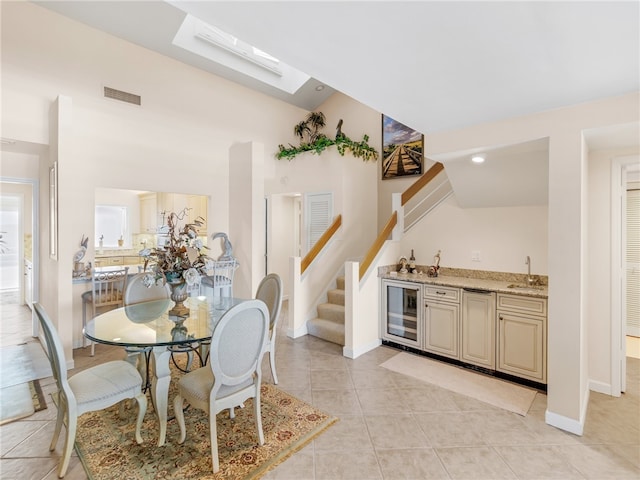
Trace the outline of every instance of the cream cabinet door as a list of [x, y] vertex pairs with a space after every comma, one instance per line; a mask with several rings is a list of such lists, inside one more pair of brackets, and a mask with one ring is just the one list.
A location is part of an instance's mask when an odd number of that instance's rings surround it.
[[459, 358], [458, 336], [459, 332], [459, 304], [440, 302], [426, 298], [425, 300], [424, 343], [424, 350], [440, 355], [457, 359]]
[[536, 317], [499, 311], [498, 316], [498, 361], [497, 370], [506, 373], [529, 379], [537, 382], [546, 383], [546, 317]]
[[495, 292], [479, 293], [464, 290], [462, 294], [461, 349], [461, 357], [462, 361], [494, 370], [496, 365], [495, 344], [495, 314], [496, 296]]
[[148, 194], [142, 194], [139, 196], [140, 216], [140, 233], [152, 233], [156, 232], [158, 226], [160, 225], [157, 204], [156, 193], [150, 193]]
[[207, 211], [208, 197], [201, 195], [188, 195], [187, 199], [189, 208], [190, 222], [200, 217], [203, 219], [203, 225], [199, 229], [198, 233], [202, 235], [206, 235], [207, 231]]

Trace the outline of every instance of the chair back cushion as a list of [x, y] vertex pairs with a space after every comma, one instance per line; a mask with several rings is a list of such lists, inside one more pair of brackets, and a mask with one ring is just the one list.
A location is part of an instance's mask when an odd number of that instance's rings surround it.
[[155, 285], [148, 287], [144, 285], [143, 281], [147, 273], [142, 272], [135, 275], [129, 280], [127, 282], [123, 299], [125, 306], [148, 301], [168, 299], [170, 296], [170, 288], [166, 283], [162, 285]]
[[232, 386], [244, 383], [255, 375], [260, 375], [260, 362], [264, 353], [269, 329], [269, 313], [264, 302], [257, 300], [249, 300], [231, 308], [223, 315], [215, 327], [212, 337], [210, 351], [210, 364], [215, 380], [211, 394], [215, 395], [223, 385]]
[[67, 403], [75, 403], [75, 398], [69, 386], [68, 382], [66, 364], [63, 347], [57, 332], [44, 308], [36, 301], [33, 306], [46, 341], [47, 352], [54, 378], [58, 387], [59, 395], [63, 395]]
[[263, 279], [260, 283], [256, 292], [256, 299], [262, 300], [267, 305], [270, 316], [270, 330], [272, 330], [275, 326], [279, 317], [282, 303], [282, 282], [279, 276], [275, 273], [271, 273], [263, 278]]

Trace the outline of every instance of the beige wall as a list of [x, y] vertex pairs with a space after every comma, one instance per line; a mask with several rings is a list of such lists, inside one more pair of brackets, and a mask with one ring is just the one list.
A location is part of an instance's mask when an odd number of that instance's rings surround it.
[[[546, 275], [548, 270], [548, 251], [547, 238], [548, 210], [546, 206], [483, 208], [459, 208], [454, 194], [407, 232], [401, 243], [403, 249], [402, 254], [408, 258], [413, 248], [417, 264], [431, 265], [435, 254], [441, 249], [441, 266], [457, 268], [522, 273], [527, 273], [525, 259], [527, 255], [531, 257], [531, 273]], [[472, 261], [472, 252], [480, 252], [480, 261]]]
[[[61, 146], [55, 145], [57, 138], [52, 135], [52, 157], [44, 162], [59, 160], [60, 262], [49, 261], [46, 234], [41, 241], [42, 278], [53, 279], [58, 287], [42, 293], [42, 299], [51, 310], [53, 318], [72, 318], [77, 326], [81, 313], [72, 309], [71, 258], [82, 235], [93, 231], [95, 188], [117, 188], [204, 194], [211, 197], [210, 231], [228, 231], [228, 152], [232, 145], [252, 139], [265, 143], [265, 163], [275, 163], [274, 153], [283, 136], [305, 114], [302, 110], [84, 26], [28, 2], [2, 2], [2, 136], [35, 143], [49, 143], [50, 106], [60, 93], [65, 94], [65, 119], [60, 128]], [[103, 84], [142, 95], [142, 106], [138, 107], [102, 98]], [[41, 171], [41, 212], [48, 212], [47, 164]], [[66, 348], [70, 348], [72, 336], [77, 346], [80, 339], [70, 326], [61, 330]], [[47, 233], [48, 219], [42, 215], [41, 232]], [[93, 246], [91, 241], [87, 258], [94, 258]]]
[[[588, 250], [594, 247], [588, 236], [588, 213], [587, 150], [583, 138], [583, 130], [638, 122], [640, 118], [638, 93], [623, 96], [494, 123], [480, 125], [453, 132], [431, 135], [426, 145], [426, 156], [468, 150], [485, 145], [508, 145], [541, 138], [549, 138], [549, 161], [548, 254], [547, 271], [550, 279], [549, 296], [548, 359], [548, 379], [549, 383], [547, 420], [553, 424], [577, 433], [581, 433], [588, 400], [589, 352], [588, 304], [587, 295], [589, 282], [588, 265]], [[597, 361], [610, 362], [609, 358], [601, 357]], [[609, 324], [609, 319], [605, 317], [598, 321]]]
[[[93, 233], [95, 189], [108, 188], [202, 194], [210, 197], [208, 232], [230, 231], [230, 196], [242, 194], [242, 189], [229, 191], [229, 152], [233, 146], [251, 143], [263, 145], [264, 193], [334, 191], [338, 213], [347, 213], [339, 255], [352, 256], [369, 246], [375, 235], [376, 193], [374, 177], [377, 164], [366, 164], [349, 156], [341, 157], [333, 149], [320, 156], [308, 154], [290, 161], [274, 159], [278, 144], [297, 142], [292, 129], [308, 112], [92, 29], [27, 2], [2, 3], [2, 135], [24, 141], [48, 143], [51, 136], [52, 156], [45, 161], [59, 160], [60, 212], [60, 262], [49, 261], [43, 237], [43, 278], [57, 278], [58, 290], [48, 290], [46, 303], [61, 318], [74, 318], [73, 344], [80, 345], [80, 310], [74, 307], [71, 279], [71, 259], [83, 234]], [[319, 108], [327, 115], [327, 135], [332, 135], [339, 118], [344, 118], [345, 132], [355, 139], [373, 131], [360, 118], [366, 107], [338, 94]], [[102, 98], [103, 84], [142, 96], [142, 107]], [[63, 94], [64, 122], [52, 136], [48, 109], [59, 94]], [[251, 247], [265, 244], [263, 235], [250, 241]], [[219, 242], [210, 242], [213, 256], [219, 255]], [[93, 259], [95, 246], [91, 241], [86, 259]], [[47, 212], [47, 190], [41, 204], [41, 211]], [[245, 285], [248, 292], [255, 283], [254, 277]], [[40, 174], [45, 183], [48, 164]], [[41, 232], [47, 232], [48, 223], [42, 223]], [[234, 247], [241, 244], [231, 237]], [[63, 139], [58, 153], [58, 138]]]

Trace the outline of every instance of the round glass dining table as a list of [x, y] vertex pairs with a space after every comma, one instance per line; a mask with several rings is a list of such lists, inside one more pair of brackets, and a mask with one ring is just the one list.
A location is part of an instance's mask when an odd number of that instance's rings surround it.
[[[168, 312], [175, 304], [170, 300], [157, 300], [135, 304], [115, 309], [99, 315], [87, 322], [83, 332], [88, 339], [98, 343], [126, 347], [130, 349], [151, 349], [150, 360], [147, 369], [149, 377], [146, 381], [150, 388], [152, 399], [159, 422], [160, 431], [158, 446], [164, 445], [166, 435], [166, 431], [170, 377], [170, 369], [169, 365], [173, 347], [200, 345], [206, 349], [216, 324], [225, 312], [235, 305], [242, 303], [246, 299], [232, 298], [216, 299], [215, 305], [206, 297], [189, 297], [185, 303], [191, 313], [185, 317], [170, 316]], [[201, 358], [206, 358], [206, 351], [200, 351]]]

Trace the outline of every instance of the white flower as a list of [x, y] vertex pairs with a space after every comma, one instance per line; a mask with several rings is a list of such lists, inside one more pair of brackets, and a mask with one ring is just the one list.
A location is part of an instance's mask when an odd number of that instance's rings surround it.
[[199, 250], [201, 250], [203, 247], [203, 243], [201, 239], [199, 238], [197, 238], [194, 243], [195, 248]]
[[149, 248], [145, 248], [139, 252], [139, 256], [144, 257], [149, 257], [151, 253], [151, 251]]
[[150, 273], [146, 273], [148, 274], [145, 274], [142, 281], [145, 287], [149, 288], [156, 284], [156, 280], [154, 275]]
[[198, 281], [200, 276], [195, 268], [190, 268], [184, 272], [183, 275], [186, 281], [187, 285], [191, 286], [192, 285], [196, 284]]

